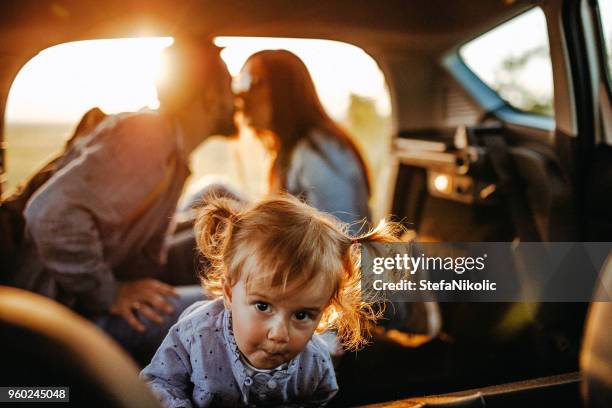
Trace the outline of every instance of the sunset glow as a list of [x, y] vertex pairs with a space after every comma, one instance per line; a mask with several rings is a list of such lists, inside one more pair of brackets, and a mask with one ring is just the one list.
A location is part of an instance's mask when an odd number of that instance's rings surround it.
[[[159, 106], [155, 89], [155, 78], [162, 71], [160, 53], [174, 41], [171, 37], [158, 37], [84, 41], [63, 44], [46, 49], [33, 58], [22, 68], [14, 82], [9, 95], [6, 116], [7, 122], [50, 123], [75, 123], [88, 108], [97, 106], [108, 113], [137, 110], [144, 107], [155, 109]], [[323, 40], [264, 38], [220, 37], [215, 40], [216, 44], [223, 47], [222, 56], [232, 74], [236, 75], [247, 57], [258, 50], [273, 48], [285, 48], [299, 55], [309, 68], [325, 106], [332, 116], [339, 119], [345, 114], [351, 93], [373, 98], [380, 113], [387, 114], [391, 111], [384, 77], [374, 60], [357, 47], [339, 42]]]

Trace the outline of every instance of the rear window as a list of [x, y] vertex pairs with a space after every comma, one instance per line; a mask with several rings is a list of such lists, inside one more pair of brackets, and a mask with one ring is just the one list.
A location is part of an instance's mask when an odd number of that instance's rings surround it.
[[98, 107], [108, 114], [126, 111], [136, 111], [142, 108], [156, 109], [159, 105], [155, 87], [156, 76], [160, 70], [161, 51], [174, 41], [169, 37], [81, 41], [62, 44], [43, 50], [24, 65], [14, 80], [8, 96], [5, 117], [5, 133], [7, 168], [7, 178], [2, 190], [9, 193], [22, 181], [59, 152], [84, 113], [91, 108]]
[[500, 25], [461, 47], [460, 54], [465, 63], [478, 77], [512, 106], [522, 111], [549, 116], [553, 116], [553, 87], [552, 68], [545, 16], [542, 10], [536, 7]]
[[[125, 111], [134, 111], [144, 108], [155, 109], [159, 106], [155, 88], [155, 79], [160, 70], [161, 51], [174, 41], [171, 37], [84, 41], [61, 44], [42, 51], [25, 65], [17, 76], [9, 92], [5, 122], [5, 138], [7, 149], [7, 181], [2, 191], [9, 192], [59, 151], [83, 114], [89, 109], [96, 106], [110, 114]], [[331, 117], [350, 132], [368, 163], [372, 174], [373, 195], [371, 205], [376, 217], [378, 208], [383, 208], [383, 192], [375, 190], [377, 185], [385, 185], [384, 179], [389, 161], [390, 127], [390, 99], [384, 76], [375, 61], [360, 48], [344, 43], [320, 40], [274, 38], [220, 37], [214, 41], [224, 48], [221, 55], [232, 74], [237, 74], [242, 65], [251, 54], [262, 49], [285, 48], [301, 57], [311, 73], [321, 100]], [[237, 141], [215, 136], [202, 144], [192, 155], [192, 184], [206, 175], [214, 175], [227, 180], [255, 198], [267, 190], [267, 159], [263, 148], [256, 139], [246, 134]]]

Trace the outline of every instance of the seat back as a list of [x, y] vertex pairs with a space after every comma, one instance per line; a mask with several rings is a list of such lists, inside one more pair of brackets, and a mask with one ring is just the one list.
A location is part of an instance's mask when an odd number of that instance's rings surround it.
[[[580, 361], [581, 369], [583, 376], [582, 391], [586, 407], [612, 407], [612, 342], [609, 337], [612, 332], [612, 302], [593, 302], [588, 313]], [[601, 286], [597, 289], [602, 291], [612, 287], [612, 262], [608, 262], [601, 276]]]
[[70, 405], [75, 406], [102, 406], [115, 408], [140, 407], [160, 408], [157, 401], [138, 377], [138, 367], [119, 346], [92, 324], [63, 306], [49, 299], [33, 293], [0, 285], [0, 359], [2, 366], [0, 373], [0, 384], [7, 386], [22, 386], [69, 387]]

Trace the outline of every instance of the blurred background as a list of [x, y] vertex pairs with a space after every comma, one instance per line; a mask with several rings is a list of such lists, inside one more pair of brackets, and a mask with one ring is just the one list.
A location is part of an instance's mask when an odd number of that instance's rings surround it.
[[[158, 108], [154, 82], [163, 70], [160, 52], [174, 41], [170, 36], [71, 42], [58, 45], [40, 52], [21, 69], [10, 90], [5, 119], [8, 169], [5, 190], [8, 195], [23, 180], [55, 154], [69, 136], [83, 113], [96, 105], [107, 113]], [[239, 37], [217, 37], [214, 42], [223, 49], [221, 54], [232, 75], [236, 75], [247, 58], [258, 50], [285, 48], [298, 55], [308, 67], [325, 108], [332, 117], [352, 135], [368, 163], [372, 179], [373, 192], [370, 204], [375, 220], [382, 218], [389, 210], [388, 184], [392, 168], [390, 149], [393, 132], [391, 101], [384, 74], [372, 57], [356, 46], [335, 41], [306, 39]], [[524, 111], [553, 117], [553, 94], [551, 62], [544, 14], [540, 8], [535, 8], [466, 43], [460, 49], [460, 56], [481, 79], [514, 107]], [[269, 159], [260, 143], [247, 131], [234, 141], [215, 136], [200, 147], [192, 157], [192, 174], [186, 190], [204, 176], [217, 174], [254, 199], [266, 192]], [[610, 2], [601, 3], [603, 20], [611, 19]], [[608, 59], [612, 54], [612, 41], [608, 41]], [[612, 38], [612, 32], [605, 32], [606, 40]], [[604, 20], [604, 27], [611, 26]]]

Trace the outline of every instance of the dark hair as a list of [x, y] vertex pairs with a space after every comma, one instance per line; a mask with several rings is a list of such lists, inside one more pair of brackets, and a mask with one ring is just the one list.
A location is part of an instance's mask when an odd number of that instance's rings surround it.
[[166, 70], [164, 76], [156, 85], [160, 106], [165, 111], [172, 114], [181, 111], [196, 99], [212, 89], [223, 85], [218, 79], [227, 74], [227, 69], [220, 57], [220, 48], [216, 46], [210, 41], [196, 42], [184, 39], [177, 39], [173, 45], [165, 49], [162, 54]]
[[308, 140], [313, 148], [321, 153], [325, 159], [324, 153], [310, 137], [312, 130], [317, 129], [334, 138], [351, 149], [359, 160], [369, 191], [370, 190], [368, 170], [366, 164], [354, 143], [346, 132], [337, 125], [327, 114], [320, 101], [311, 77], [304, 63], [294, 54], [286, 50], [263, 50], [252, 55], [247, 62], [257, 60], [263, 68], [265, 79], [270, 89], [272, 109], [272, 131], [279, 137], [280, 147], [271, 169], [270, 177], [271, 185], [276, 180], [281, 187], [285, 185], [287, 172], [293, 151], [300, 141]]

